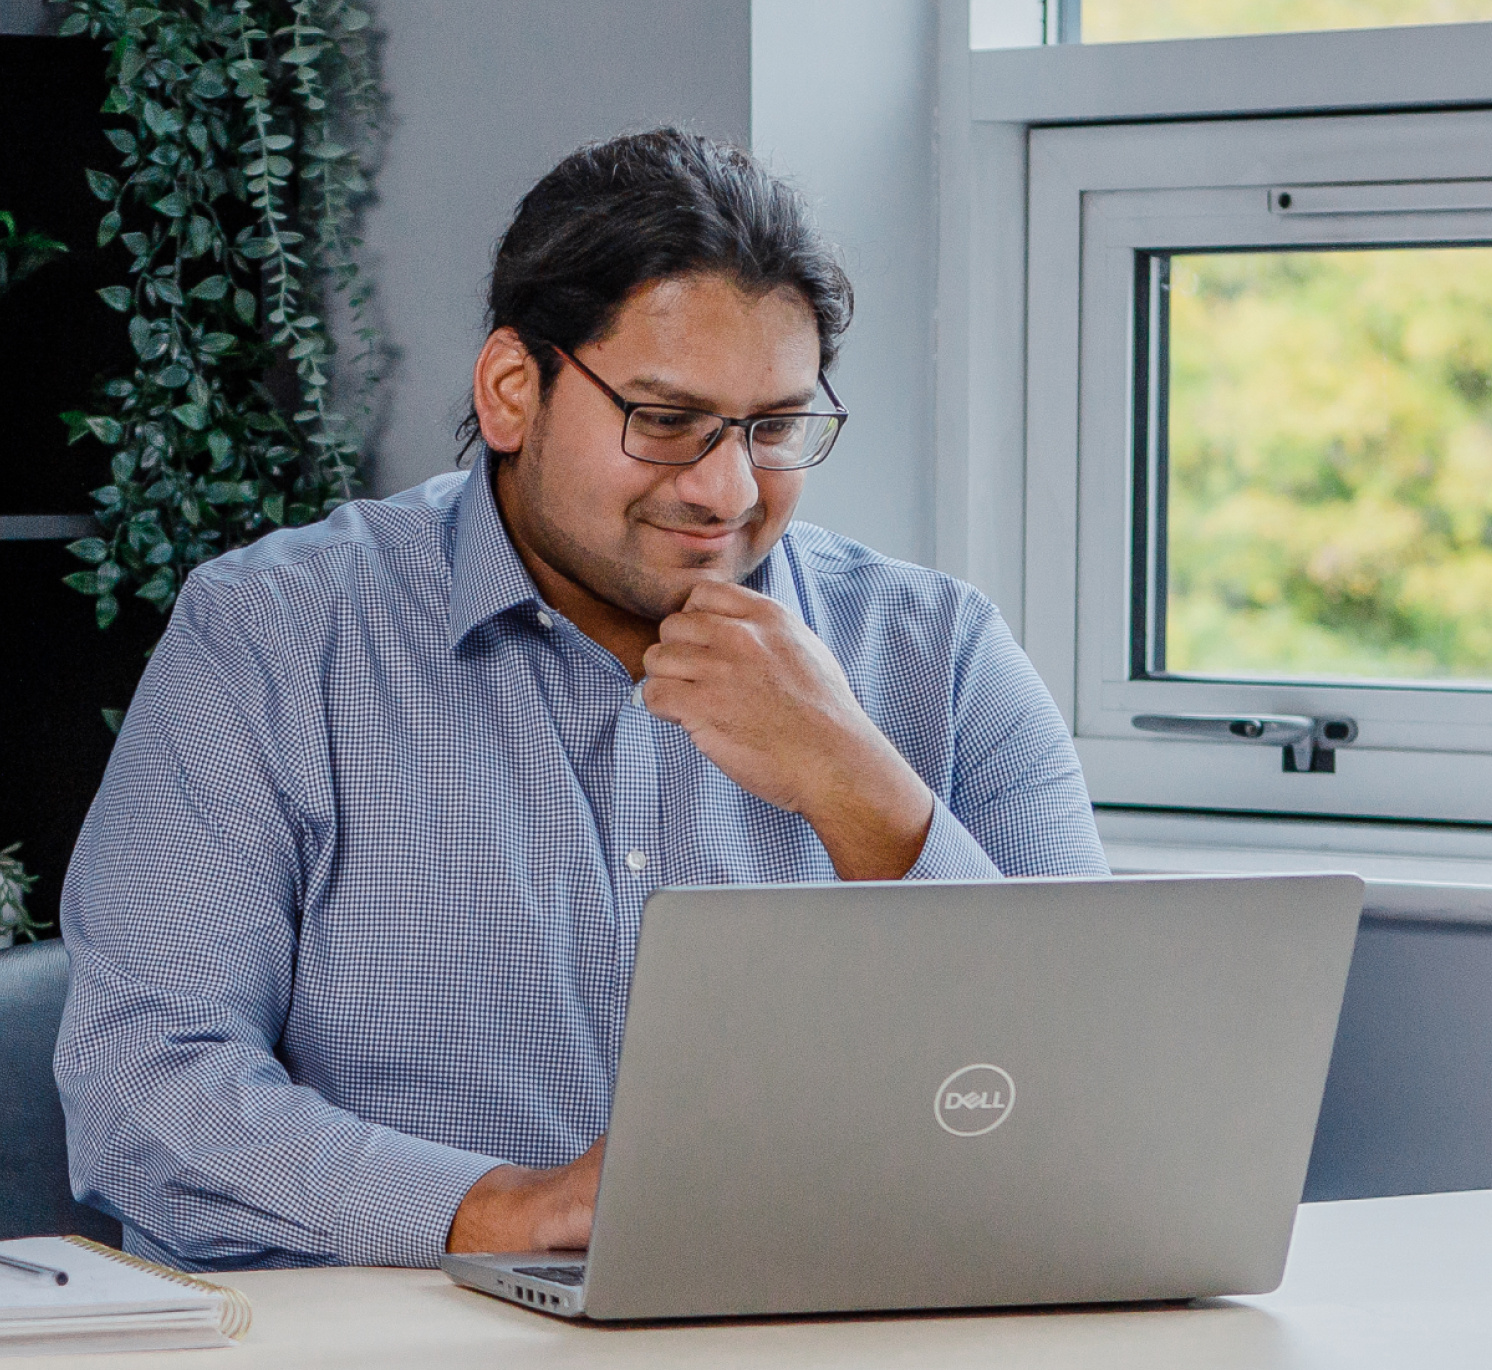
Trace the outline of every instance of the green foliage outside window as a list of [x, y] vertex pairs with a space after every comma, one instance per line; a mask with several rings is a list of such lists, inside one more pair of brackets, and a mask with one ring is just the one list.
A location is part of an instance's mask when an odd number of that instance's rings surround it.
[[[131, 374], [103, 378], [94, 404], [66, 415], [72, 441], [94, 438], [112, 450], [112, 481], [94, 493], [102, 534], [70, 545], [92, 569], [67, 577], [71, 586], [95, 598], [97, 622], [107, 628], [127, 590], [166, 611], [193, 566], [275, 528], [318, 520], [354, 493], [361, 433], [382, 354], [368, 320], [369, 290], [356, 265], [354, 225], [377, 144], [380, 101], [368, 15], [343, 0], [160, 0], [148, 6], [121, 0], [51, 0], [69, 11], [59, 32], [90, 35], [109, 46], [108, 139], [121, 156], [117, 166], [88, 172], [89, 186], [104, 206], [97, 242], [121, 244], [120, 282], [99, 293], [122, 316], [137, 360]], [[336, 403], [328, 304], [340, 291], [362, 350]]]
[[1471, 247], [1176, 256], [1172, 260], [1170, 371], [1167, 668], [1176, 671], [1422, 679], [1492, 679], [1492, 249]]
[[1492, 0], [1082, 0], [1082, 41], [1097, 43], [1285, 32], [1453, 23], [1492, 20]]

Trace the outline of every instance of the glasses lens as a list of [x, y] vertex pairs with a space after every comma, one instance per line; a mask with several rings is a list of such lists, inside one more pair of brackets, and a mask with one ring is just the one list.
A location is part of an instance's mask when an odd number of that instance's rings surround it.
[[815, 464], [825, 456], [835, 440], [840, 424], [838, 416], [823, 414], [798, 414], [758, 420], [751, 429], [751, 454], [753, 462], [759, 467], [775, 469], [793, 469]]
[[623, 447], [625, 452], [636, 459], [661, 464], [689, 464], [699, 458], [719, 434], [723, 425], [719, 418], [699, 411], [663, 406], [642, 406], [632, 411], [624, 434]]

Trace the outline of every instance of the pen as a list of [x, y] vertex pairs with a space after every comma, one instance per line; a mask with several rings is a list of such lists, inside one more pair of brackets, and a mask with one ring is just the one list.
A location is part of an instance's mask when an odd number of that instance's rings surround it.
[[66, 1271], [0, 1254], [0, 1269], [11, 1271], [24, 1276], [41, 1279], [60, 1286], [68, 1283], [69, 1277]]

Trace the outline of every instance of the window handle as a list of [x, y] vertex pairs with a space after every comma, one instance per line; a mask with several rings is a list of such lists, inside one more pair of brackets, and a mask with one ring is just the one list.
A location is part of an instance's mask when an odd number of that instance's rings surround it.
[[1358, 725], [1351, 718], [1278, 715], [1144, 714], [1132, 716], [1132, 725], [1138, 730], [1217, 741], [1282, 747], [1282, 769], [1289, 773], [1335, 771], [1334, 749], [1354, 743], [1358, 735]]

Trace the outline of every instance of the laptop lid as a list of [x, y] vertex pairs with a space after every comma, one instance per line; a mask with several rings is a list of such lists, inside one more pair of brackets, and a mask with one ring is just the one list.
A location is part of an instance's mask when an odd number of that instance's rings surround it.
[[585, 1313], [607, 1319], [1165, 1299], [1267, 1291], [1279, 1283], [1305, 1174], [1363, 896], [1356, 875], [1064, 879], [665, 889], [645, 908], [586, 1278]]

